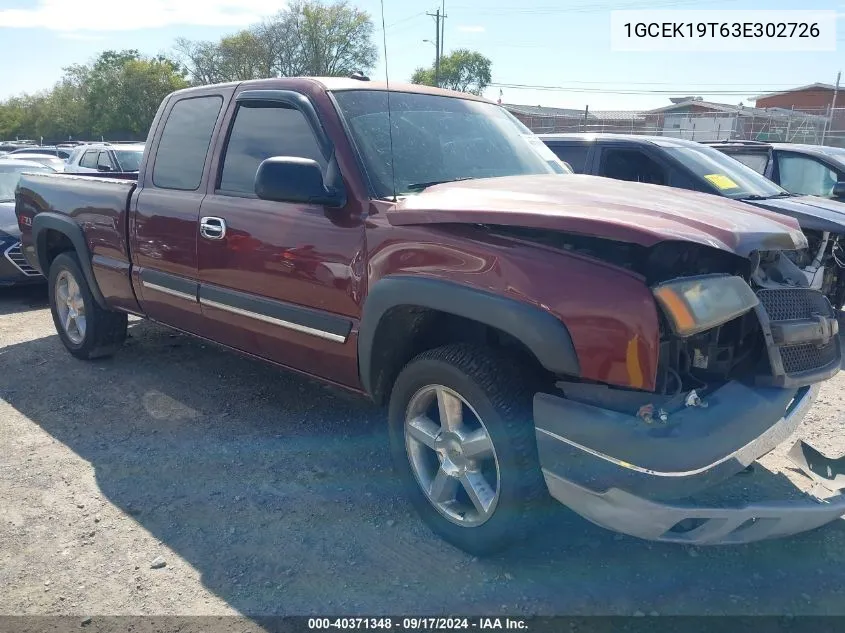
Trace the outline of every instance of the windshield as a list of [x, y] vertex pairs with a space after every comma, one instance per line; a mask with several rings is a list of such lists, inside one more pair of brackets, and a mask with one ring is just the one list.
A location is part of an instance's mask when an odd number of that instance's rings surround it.
[[19, 180], [22, 173], [45, 172], [53, 171], [42, 167], [0, 165], [0, 202], [9, 202], [14, 201], [16, 188]]
[[673, 146], [666, 144], [665, 150], [694, 173], [698, 177], [703, 179], [713, 186], [723, 195], [734, 199], [757, 198], [766, 198], [786, 194], [786, 191], [749, 167], [713, 148], [701, 145], [701, 147]]
[[[392, 153], [388, 124], [386, 91], [356, 90], [335, 92], [334, 96], [363, 160], [364, 166], [379, 197], [390, 197], [394, 190], [401, 195], [418, 191], [429, 184], [448, 181], [518, 175], [570, 173], [557, 157], [521, 123], [502, 108], [493, 104], [464, 99], [423, 94], [390, 92], [390, 118], [392, 122]], [[395, 170], [391, 169], [391, 152]]]
[[121, 171], [130, 172], [139, 171], [141, 159], [143, 154], [143, 150], [114, 150]]

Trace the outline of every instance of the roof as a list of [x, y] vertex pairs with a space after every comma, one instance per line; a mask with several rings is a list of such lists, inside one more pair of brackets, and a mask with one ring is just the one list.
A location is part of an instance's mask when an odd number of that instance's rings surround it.
[[798, 87], [778, 92], [768, 93], [751, 98], [755, 101], [765, 98], [803, 91], [814, 90], [828, 90], [832, 91], [836, 89], [835, 85], [823, 83], [815, 83]]
[[744, 117], [763, 117], [772, 118], [781, 117], [789, 119], [801, 118], [806, 121], [815, 119], [819, 122], [828, 121], [826, 116], [807, 113], [802, 111], [777, 107], [759, 108], [755, 107], [725, 104], [696, 100], [688, 100], [667, 106], [647, 111], [646, 114], [657, 114], [670, 112], [683, 109], [693, 105], [703, 107], [709, 110]]
[[[325, 90], [334, 92], [352, 90], [387, 91], [389, 86], [385, 82], [356, 79], [345, 77], [280, 77], [198, 86], [183, 89], [175, 92], [180, 95], [197, 93], [204, 94], [223, 87], [230, 87], [259, 90], [264, 89], [283, 89], [302, 90], [309, 86], [318, 86]], [[407, 92], [460, 98], [490, 103], [494, 103], [484, 97], [418, 84], [390, 82], [389, 87], [390, 92]]]
[[754, 110], [756, 108], [744, 108], [738, 105], [724, 104], [694, 99], [686, 99], [686, 100], [675, 102], [667, 106], [646, 111], [649, 114], [654, 114], [679, 110], [692, 106], [696, 106], [712, 110], [726, 112], [730, 112], [734, 113], [744, 109]]
[[[528, 116], [566, 116], [583, 118], [585, 114], [585, 110], [581, 109], [574, 109], [550, 107], [510, 104], [502, 104], [505, 109], [514, 114], [520, 114]], [[588, 118], [595, 118], [595, 113], [587, 113]]]
[[605, 133], [551, 133], [547, 134], [539, 134], [538, 137], [545, 141], [564, 140], [591, 142], [601, 139], [624, 143], [635, 144], [648, 144], [659, 145], [665, 147], [701, 147], [701, 143], [694, 141], [674, 137], [651, 135]]

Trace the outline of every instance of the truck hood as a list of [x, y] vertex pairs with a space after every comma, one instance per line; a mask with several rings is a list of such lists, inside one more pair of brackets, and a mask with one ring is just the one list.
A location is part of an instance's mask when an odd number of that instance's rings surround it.
[[803, 229], [826, 231], [838, 234], [845, 234], [845, 204], [820, 197], [812, 196], [796, 196], [785, 198], [777, 198], [755, 201], [746, 201], [746, 203], [795, 218]]
[[4, 233], [16, 237], [20, 237], [20, 232], [15, 212], [15, 202], [0, 202], [0, 233]]
[[794, 219], [729, 199], [662, 186], [628, 182], [586, 175], [540, 175], [480, 179], [437, 185], [401, 200], [386, 215], [392, 226], [453, 223], [519, 226], [587, 235], [648, 246], [667, 240], [695, 242], [744, 256], [755, 250], [792, 250], [806, 247], [806, 240]]

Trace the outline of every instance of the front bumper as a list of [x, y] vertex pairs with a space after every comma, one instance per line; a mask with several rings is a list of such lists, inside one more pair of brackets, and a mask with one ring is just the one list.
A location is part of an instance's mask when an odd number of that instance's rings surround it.
[[0, 286], [8, 286], [22, 284], [44, 282], [44, 277], [30, 265], [21, 251], [21, 244], [18, 238], [0, 233]]
[[[671, 417], [666, 425], [646, 425], [638, 418], [544, 394], [536, 394], [534, 402], [536, 433], [541, 466], [550, 495], [596, 525], [644, 539], [692, 544], [735, 544], [790, 535], [813, 529], [845, 515], [845, 496], [822, 501], [754, 503], [738, 507], [710, 507], [680, 500], [736, 474], [786, 440], [795, 431], [817, 396], [818, 385], [791, 390], [751, 387], [730, 382], [708, 398], [708, 409], [685, 409]], [[725, 449], [732, 436], [734, 448]]]

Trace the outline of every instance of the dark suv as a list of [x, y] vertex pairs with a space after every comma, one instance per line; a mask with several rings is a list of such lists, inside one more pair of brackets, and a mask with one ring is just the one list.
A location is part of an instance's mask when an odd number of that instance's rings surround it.
[[845, 148], [800, 144], [778, 143], [773, 144], [753, 141], [719, 141], [707, 144], [741, 162], [773, 181], [792, 193], [819, 196], [845, 201]]
[[790, 257], [804, 275], [810, 287], [822, 291], [839, 310], [845, 303], [845, 204], [819, 197], [791, 193], [740, 162], [710, 146], [688, 140], [669, 137], [613, 134], [550, 134], [539, 136], [555, 154], [579, 173], [692, 190], [722, 196], [797, 219], [809, 242], [809, 248], [794, 252]]

